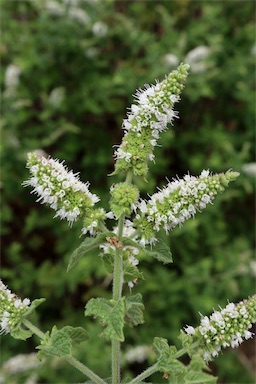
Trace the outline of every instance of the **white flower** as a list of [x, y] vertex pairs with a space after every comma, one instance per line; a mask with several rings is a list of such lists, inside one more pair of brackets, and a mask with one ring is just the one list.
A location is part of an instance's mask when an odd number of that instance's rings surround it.
[[176, 67], [178, 65], [179, 61], [178, 57], [176, 55], [172, 54], [166, 54], [163, 58], [165, 63], [170, 66], [172, 67]]
[[151, 352], [151, 347], [145, 345], [141, 345], [133, 348], [130, 348], [124, 355], [124, 360], [128, 362], [128, 363], [132, 363], [137, 362], [141, 363], [146, 360], [149, 355]]
[[94, 22], [92, 29], [93, 32], [95, 36], [99, 37], [103, 37], [107, 34], [108, 28], [108, 26], [104, 23], [100, 21], [99, 21], [95, 23]]
[[242, 171], [248, 176], [252, 177], [256, 177], [256, 162], [253, 162], [245, 164], [242, 166]]
[[187, 326], [187, 327], [183, 329], [185, 330], [187, 334], [192, 335], [195, 333], [195, 328], [191, 326]]
[[256, 295], [252, 296], [252, 297], [237, 304], [229, 303], [225, 308], [220, 311], [214, 311], [210, 318], [206, 316], [202, 318], [199, 326], [195, 328], [188, 326], [184, 329], [189, 337], [192, 338], [191, 342], [196, 341], [199, 349], [202, 353], [204, 358], [207, 362], [218, 355], [222, 348], [230, 347], [234, 348], [238, 347], [244, 340], [251, 338], [253, 334], [249, 330], [254, 322], [256, 321]]
[[21, 71], [21, 70], [18, 66], [14, 64], [10, 64], [7, 68], [5, 74], [5, 84], [6, 88], [16, 89], [19, 83], [19, 79]]
[[4, 362], [2, 368], [4, 372], [13, 373], [18, 373], [37, 368], [41, 365], [40, 361], [37, 357], [37, 353], [32, 353], [30, 354], [20, 354], [15, 356]]
[[94, 206], [99, 200], [98, 196], [90, 192], [88, 188], [89, 183], [82, 183], [79, 179], [77, 174], [67, 170], [65, 166], [57, 160], [40, 156], [36, 153], [29, 153], [27, 165], [33, 177], [23, 183], [24, 186], [31, 186], [34, 188], [31, 193], [35, 193], [39, 196], [37, 200], [48, 205], [57, 212], [54, 217], [59, 217], [62, 219], [67, 219], [71, 224], [81, 216], [85, 214], [87, 210]]
[[199, 46], [189, 51], [185, 58], [185, 60], [190, 64], [191, 68], [191, 72], [198, 73], [206, 71], [207, 67], [205, 60], [209, 55], [211, 51], [208, 47], [204, 46]]

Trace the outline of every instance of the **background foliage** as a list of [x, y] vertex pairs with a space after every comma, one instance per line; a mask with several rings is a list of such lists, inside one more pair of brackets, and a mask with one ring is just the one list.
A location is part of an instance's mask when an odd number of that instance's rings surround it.
[[[97, 335], [102, 331], [95, 322], [83, 318], [83, 308], [88, 299], [98, 296], [109, 297], [111, 290], [111, 278], [107, 276], [97, 254], [92, 253], [85, 258], [67, 275], [66, 268], [71, 253], [80, 243], [80, 223], [68, 229], [67, 223], [52, 219], [53, 211], [39, 205], [20, 184], [29, 177], [25, 165], [27, 152], [40, 149], [53, 156], [65, 160], [70, 169], [81, 172], [81, 179], [91, 183], [91, 190], [101, 196], [102, 204], [107, 208], [109, 187], [115, 179], [105, 176], [113, 170], [112, 146], [120, 143], [122, 135], [120, 127], [135, 90], [157, 79], [161, 79], [181, 61], [191, 63], [191, 72], [181, 101], [177, 106], [180, 116], [174, 127], [162, 136], [162, 148], [157, 148], [156, 164], [152, 166], [148, 184], [137, 181], [144, 195], [154, 192], [155, 188], [176, 175], [183, 176], [189, 169], [192, 174], [199, 174], [202, 169], [209, 168], [214, 172], [221, 172], [231, 168], [242, 173], [240, 177], [208, 210], [172, 233], [168, 239], [174, 256], [174, 264], [165, 267], [154, 260], [141, 260], [140, 265], [145, 277], [133, 290], [144, 294], [146, 324], [132, 330], [127, 329], [126, 349], [138, 345], [150, 345], [154, 336], [164, 337], [178, 346], [178, 330], [187, 324], [196, 325], [199, 319], [198, 311], [208, 315], [214, 306], [225, 306], [228, 299], [235, 302], [253, 293], [256, 265], [253, 255], [253, 178], [245, 172], [244, 165], [253, 161], [255, 91], [253, 74], [256, 48], [254, 44], [255, 26], [255, 3], [251, 1], [169, 1], [37, 0], [1, 1], [3, 35], [1, 43], [2, 131], [1, 149], [2, 173], [2, 245], [3, 253], [1, 273], [5, 283], [22, 297], [38, 298], [46, 296], [47, 300], [38, 310], [37, 322], [44, 332], [53, 325], [85, 325], [91, 333], [91, 343], [79, 345], [76, 356], [105, 377], [109, 374], [109, 346]], [[219, 376], [219, 383], [251, 383], [253, 379], [253, 344], [248, 340], [241, 349], [220, 356], [210, 368]], [[40, 368], [36, 379], [41, 383], [73, 383], [83, 380], [79, 373], [57, 361], [51, 361], [52, 369]], [[2, 361], [18, 353], [33, 352], [36, 340], [25, 343], [2, 337]], [[140, 372], [149, 362], [135, 358], [132, 362], [124, 356], [124, 372]], [[26, 383], [25, 376], [15, 374], [14, 382]], [[162, 382], [161, 376], [156, 375], [151, 381]]]

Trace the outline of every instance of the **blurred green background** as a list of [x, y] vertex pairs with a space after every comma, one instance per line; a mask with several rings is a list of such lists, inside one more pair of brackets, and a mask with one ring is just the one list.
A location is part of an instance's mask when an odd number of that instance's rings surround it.
[[[89, 298], [98, 296], [111, 297], [111, 281], [96, 253], [89, 254], [67, 275], [66, 268], [70, 255], [80, 242], [80, 222], [70, 229], [66, 223], [52, 218], [55, 212], [40, 204], [20, 184], [29, 177], [25, 164], [27, 152], [40, 149], [66, 162], [69, 168], [81, 173], [81, 180], [91, 182], [90, 190], [100, 196], [103, 206], [108, 209], [108, 191], [111, 184], [120, 179], [106, 176], [113, 171], [113, 146], [120, 143], [122, 136], [121, 125], [136, 89], [162, 78], [182, 61], [191, 64], [190, 74], [181, 101], [176, 107], [180, 115], [173, 128], [163, 134], [161, 141], [162, 148], [157, 148], [155, 165], [151, 164], [148, 184], [137, 181], [143, 195], [154, 192], [157, 185], [163, 185], [166, 177], [183, 176], [188, 170], [195, 175], [208, 168], [214, 172], [222, 172], [231, 168], [241, 173], [239, 179], [205, 211], [179, 229], [174, 230], [166, 240], [170, 244], [174, 260], [172, 265], [164, 266], [154, 260], [140, 260], [140, 266], [146, 278], [134, 288], [133, 293], [142, 292], [144, 297], [146, 324], [133, 329], [127, 329], [123, 361], [123, 372], [134, 374], [141, 372], [152, 360], [152, 356], [128, 359], [126, 352], [137, 345], [151, 345], [154, 336], [164, 337], [179, 347], [178, 331], [187, 324], [196, 325], [200, 318], [198, 311], [208, 316], [214, 307], [225, 306], [228, 300], [236, 302], [254, 293], [256, 270], [254, 255], [254, 191], [255, 177], [252, 170], [247, 164], [254, 161], [255, 65], [255, 1], [193, 1], [187, 0], [165, 1], [49, 0], [1, 0], [2, 36], [0, 49], [2, 65], [1, 79], [2, 99], [1, 130], [1, 184], [2, 280], [21, 297], [37, 298], [44, 297], [48, 300], [40, 307], [34, 320], [44, 332], [55, 324], [61, 327], [67, 324], [84, 326], [91, 332], [91, 342], [82, 344], [76, 351], [76, 356], [104, 377], [110, 376], [109, 346], [98, 335], [102, 330], [97, 323], [83, 316], [83, 309]], [[212, 372], [219, 377], [218, 383], [233, 384], [254, 383], [255, 346], [250, 339], [238, 349], [228, 351], [211, 365]], [[43, 383], [76, 383], [84, 380], [80, 374], [60, 361], [50, 360], [51, 368], [45, 364], [35, 373], [12, 373], [3, 367], [0, 374], [10, 383]], [[18, 353], [32, 353], [38, 340], [32, 339], [25, 343], [3, 336], [1, 351], [2, 363]], [[158, 374], [151, 378], [154, 383], [168, 382]]]

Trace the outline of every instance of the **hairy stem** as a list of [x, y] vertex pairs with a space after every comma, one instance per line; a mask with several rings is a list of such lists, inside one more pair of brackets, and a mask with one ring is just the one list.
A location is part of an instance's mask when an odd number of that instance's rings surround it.
[[[116, 248], [114, 264], [113, 287], [113, 300], [118, 301], [121, 297], [122, 293], [123, 281], [123, 268], [122, 249]], [[112, 340], [112, 384], [119, 384], [120, 382], [120, 342], [116, 340]], [[124, 215], [121, 215], [118, 222], [118, 240], [122, 237], [124, 222]]]
[[157, 363], [147, 369], [135, 378], [132, 380], [131, 380], [129, 384], [138, 384], [142, 382], [145, 379], [158, 371], [158, 365]]
[[[86, 376], [94, 383], [99, 384], [106, 384], [106, 382], [97, 375], [86, 366], [73, 357], [71, 356], [66, 356], [62, 358], [69, 363], [71, 365], [80, 371]], [[22, 323], [35, 334], [41, 339], [45, 339], [45, 334], [28, 320], [27, 319], [23, 319]]]

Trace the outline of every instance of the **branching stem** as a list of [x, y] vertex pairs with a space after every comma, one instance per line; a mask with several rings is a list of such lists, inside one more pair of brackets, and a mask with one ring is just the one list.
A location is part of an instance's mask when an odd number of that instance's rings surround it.
[[[73, 357], [71, 356], [64, 356], [63, 359], [69, 363], [71, 365], [80, 371], [86, 376], [94, 383], [99, 384], [106, 384], [106, 382], [97, 375], [86, 366]], [[35, 334], [41, 339], [45, 339], [45, 334], [28, 320], [27, 319], [23, 319], [22, 323], [30, 330]]]

